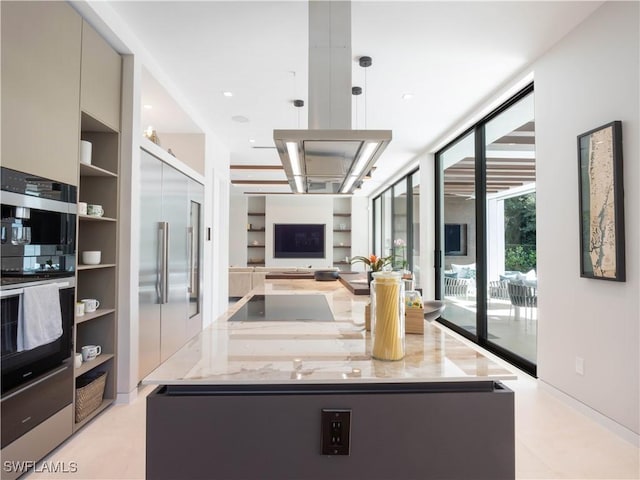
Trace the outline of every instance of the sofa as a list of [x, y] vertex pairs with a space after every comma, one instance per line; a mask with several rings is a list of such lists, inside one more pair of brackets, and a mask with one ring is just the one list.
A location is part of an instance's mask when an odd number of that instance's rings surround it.
[[444, 292], [445, 296], [462, 296], [467, 297], [475, 294], [476, 280], [476, 263], [462, 265], [456, 264], [451, 264], [449, 269], [444, 271]]
[[265, 280], [267, 273], [282, 272], [314, 272], [317, 270], [340, 270], [334, 267], [324, 268], [300, 267], [264, 267], [260, 266], [252, 267], [235, 267], [233, 266], [229, 268], [229, 291], [228, 296], [236, 298], [244, 296], [253, 289], [264, 285]]

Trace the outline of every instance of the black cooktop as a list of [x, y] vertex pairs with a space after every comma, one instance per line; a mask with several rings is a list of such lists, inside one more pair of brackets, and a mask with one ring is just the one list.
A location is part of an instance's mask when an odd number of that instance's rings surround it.
[[255, 295], [235, 313], [230, 317], [228, 321], [315, 321], [326, 322], [335, 320], [328, 303], [324, 295], [302, 295]]

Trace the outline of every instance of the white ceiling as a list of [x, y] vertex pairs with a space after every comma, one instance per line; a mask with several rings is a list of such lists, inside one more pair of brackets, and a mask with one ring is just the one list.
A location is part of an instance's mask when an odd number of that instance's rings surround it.
[[[352, 9], [353, 84], [367, 89], [353, 104], [353, 128], [393, 129], [393, 139], [378, 163], [372, 179], [365, 182], [359, 194], [369, 194], [441, 138], [508, 80], [520, 72], [596, 9], [603, 2], [509, 2], [353, 1]], [[293, 108], [292, 101], [297, 98], [307, 101], [308, 38], [307, 1], [263, 1], [136, 2], [122, 1], [111, 2], [113, 9], [131, 29], [211, 129], [231, 151], [231, 165], [281, 165], [272, 138], [274, 129], [307, 128], [307, 108]], [[191, 122], [177, 114], [174, 106], [163, 108], [159, 95], [155, 95], [152, 109], [144, 111], [144, 129], [151, 123], [159, 133], [197, 131]], [[232, 170], [232, 180], [282, 180], [286, 178], [282, 171]], [[290, 192], [289, 187], [280, 185], [235, 185], [236, 189], [247, 192]], [[373, 65], [366, 70], [358, 66], [357, 59], [364, 55], [373, 57]], [[148, 81], [143, 87], [143, 104], [153, 95]], [[232, 119], [238, 115], [249, 120], [243, 123]], [[414, 94], [411, 100], [402, 100], [404, 93]], [[233, 92], [233, 97], [222, 96], [224, 91]]]

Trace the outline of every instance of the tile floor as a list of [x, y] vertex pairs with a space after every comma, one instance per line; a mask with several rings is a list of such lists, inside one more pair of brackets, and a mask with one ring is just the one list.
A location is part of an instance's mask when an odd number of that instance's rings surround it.
[[[518, 371], [518, 380], [504, 382], [516, 392], [516, 479], [564, 479], [587, 480], [640, 479], [640, 449], [616, 435], [539, 387], [538, 381]], [[60, 462], [77, 464], [77, 473], [59, 473], [35, 472], [25, 476], [28, 480], [44, 479], [85, 480], [95, 479], [110, 480], [135, 480], [144, 478], [145, 466], [145, 396], [154, 388], [141, 386], [138, 398], [129, 405], [114, 405], [43, 460], [50, 465]], [[44, 470], [42, 462], [37, 468]], [[460, 452], [462, 459], [465, 452]]]

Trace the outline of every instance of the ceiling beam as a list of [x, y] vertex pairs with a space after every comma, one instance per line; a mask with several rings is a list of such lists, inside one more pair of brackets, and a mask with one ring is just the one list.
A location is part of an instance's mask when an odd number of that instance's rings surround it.
[[232, 180], [231, 183], [235, 185], [289, 185], [288, 180]]
[[239, 164], [237, 165], [230, 165], [230, 170], [283, 170], [283, 165], [243, 165]]

